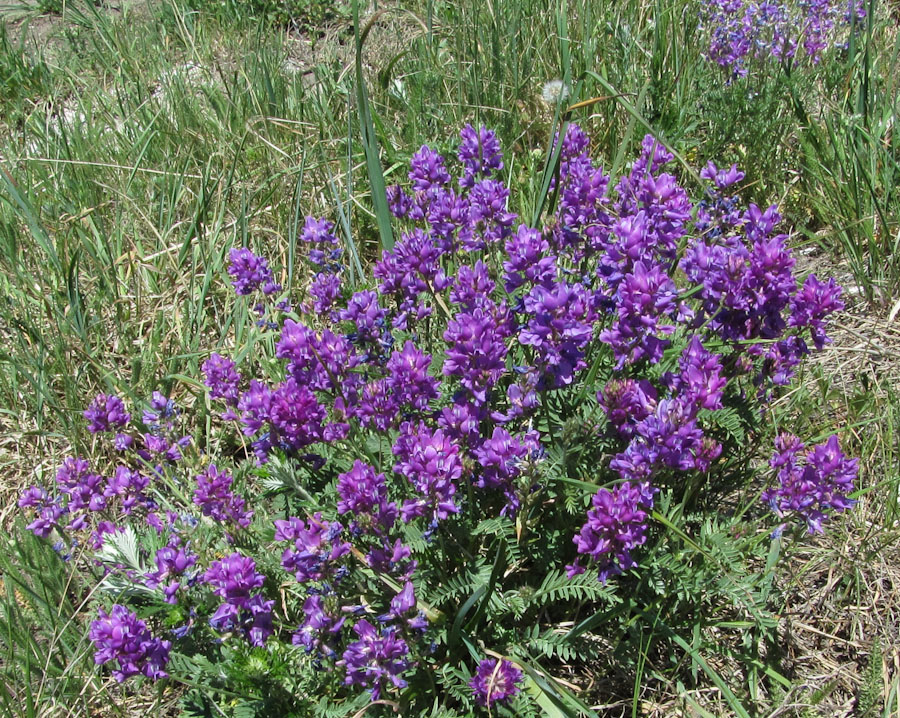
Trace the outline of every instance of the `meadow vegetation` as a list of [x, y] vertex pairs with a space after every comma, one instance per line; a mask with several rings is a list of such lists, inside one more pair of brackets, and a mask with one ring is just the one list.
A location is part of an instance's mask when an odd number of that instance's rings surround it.
[[736, 62], [734, 28], [717, 50], [714, 28], [736, 3], [512, 0], [358, 4], [320, 0], [0, 3], [0, 526], [0, 711], [11, 716], [582, 716], [900, 716], [900, 364], [900, 224], [896, 4], [870, 1], [835, 19], [841, 42], [787, 54], [781, 30]]

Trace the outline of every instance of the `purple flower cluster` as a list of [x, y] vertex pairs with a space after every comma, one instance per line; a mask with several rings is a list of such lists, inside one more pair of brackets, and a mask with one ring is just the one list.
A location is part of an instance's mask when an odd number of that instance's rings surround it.
[[177, 579], [181, 577], [197, 563], [198, 557], [183, 547], [177, 534], [173, 534], [169, 545], [157, 551], [155, 557], [156, 570], [145, 574], [145, 582], [148, 587], [153, 588], [162, 587], [166, 602], [173, 604], [177, 603], [176, 594], [183, 584]]
[[461, 141], [457, 155], [464, 168], [464, 172], [459, 181], [460, 187], [471, 188], [478, 179], [491, 177], [492, 173], [503, 169], [502, 154], [499, 141], [494, 133], [482, 126], [477, 131], [468, 123], [460, 132]]
[[[93, 561], [189, 618], [174, 634], [179, 641], [196, 621], [258, 647], [289, 632], [317, 666], [339, 668], [344, 686], [366, 688], [375, 699], [403, 689], [417, 667], [432, 667], [442, 654], [429, 648], [444, 632], [431, 630], [434, 568], [451, 560], [442, 581], [460, 569], [447, 550], [481, 562], [485, 546], [475, 522], [508, 516], [520, 535], [563, 526], [585, 480], [607, 485], [563, 538], [569, 576], [594, 568], [602, 581], [636, 566], [657, 493], [713, 479], [720, 454], [736, 441], [725, 428], [735, 406], [754, 410], [789, 380], [802, 357], [827, 343], [827, 318], [842, 306], [836, 283], [797, 275], [777, 209], [744, 204], [728, 190], [744, 178], [737, 168], [704, 167], [705, 197], [694, 203], [669, 168], [674, 156], [655, 137], [644, 137], [639, 155], [624, 175], [613, 179], [588, 155], [590, 140], [574, 124], [560, 137], [561, 167], [554, 181], [556, 205], [540, 227], [522, 224], [511, 210], [498, 138], [484, 127], [465, 126], [455, 159], [423, 146], [411, 159], [407, 184], [388, 189], [389, 206], [401, 225], [396, 246], [383, 252], [373, 271], [374, 286], [355, 290], [331, 221], [308, 217], [300, 234], [313, 270], [296, 315], [271, 322], [276, 333], [242, 364], [211, 353], [201, 367], [210, 399], [220, 404], [223, 429], [200, 447], [231, 446], [240, 458], [246, 450], [286, 496], [271, 540], [256, 536], [252, 481], [236, 493], [231, 472], [245, 473], [220, 456], [201, 457], [179, 429], [190, 412], [157, 391], [136, 423], [116, 396], [99, 395], [84, 414], [93, 433], [116, 432], [117, 466], [70, 456], [59, 466], [55, 489], [32, 486], [20, 498], [35, 533], [60, 542], [63, 556], [79, 541], [102, 550]], [[816, 531], [827, 514], [847, 508], [856, 467], [832, 441], [808, 451], [795, 439], [781, 439], [775, 461], [781, 484], [764, 495], [779, 516], [795, 512]], [[119, 677], [161, 674], [169, 648], [124, 608], [95, 621], [98, 662], [119, 661]], [[524, 676], [510, 660], [489, 658], [480, 663], [470, 684], [476, 702], [489, 709], [516, 696]], [[235, 248], [227, 268], [238, 294], [279, 291], [265, 259]], [[282, 564], [268, 582], [246, 546], [279, 550]], [[140, 540], [136, 552], [115, 564], [131, 533]], [[527, 539], [518, 548], [523, 568], [535, 560]], [[528, 571], [511, 571], [500, 580], [514, 582]], [[288, 624], [276, 626], [275, 601]]]
[[462, 465], [459, 448], [441, 428], [433, 431], [422, 422], [417, 425], [407, 422], [401, 428], [401, 433], [392, 450], [398, 461], [393, 470], [406, 477], [420, 497], [407, 500], [401, 508], [401, 514], [405, 522], [430, 510], [435, 519], [445, 519], [452, 513], [457, 513], [459, 509], [453, 498], [457, 490], [456, 482], [462, 477]]
[[[631, 555], [631, 550], [646, 543], [648, 511], [653, 508], [655, 490], [647, 482], [636, 484], [625, 482], [611, 489], [600, 489], [592, 499], [592, 509], [588, 511], [586, 522], [574, 540], [578, 553], [586, 555], [599, 563], [599, 579], [605, 582], [609, 577], [636, 566], [636, 562]], [[583, 572], [584, 568], [577, 561], [566, 568], [570, 577]]]
[[281, 291], [280, 285], [276, 284], [272, 273], [265, 258], [256, 255], [247, 248], [235, 248], [230, 251], [229, 256], [228, 273], [232, 278], [232, 284], [237, 295], [248, 295], [261, 288], [264, 294], [269, 295]]
[[204, 473], [197, 475], [197, 487], [194, 493], [194, 503], [201, 508], [202, 513], [218, 521], [229, 522], [244, 528], [249, 527], [253, 512], [245, 509], [245, 500], [241, 497], [234, 494], [231, 489], [232, 479], [231, 475], [224, 471], [219, 471], [215, 464], [211, 464]]
[[386, 479], [383, 473], [376, 474], [374, 468], [356, 459], [352, 470], [338, 476], [337, 490], [338, 498], [337, 509], [340, 514], [352, 513], [356, 526], [377, 531], [388, 531], [393, 525], [399, 513], [396, 503], [387, 501], [387, 488]]
[[798, 59], [798, 50], [814, 64], [820, 62], [828, 47], [843, 46], [839, 31], [854, 23], [861, 23], [866, 19], [865, 3], [861, 0], [805, 0], [773, 2], [766, 0], [705, 0], [701, 21], [710, 38], [707, 59], [729, 70], [731, 77], [742, 77], [748, 74], [748, 62], [752, 59], [773, 60], [781, 62]]
[[214, 352], [201, 366], [205, 376], [205, 384], [209, 390], [210, 399], [223, 399], [229, 407], [236, 406], [239, 396], [239, 386], [242, 378], [233, 361]]
[[131, 418], [130, 414], [126, 411], [125, 406], [121, 399], [114, 395], [99, 394], [84, 412], [85, 419], [89, 422], [88, 431], [95, 433], [112, 431], [126, 426]]
[[343, 558], [350, 552], [351, 544], [340, 539], [345, 528], [338, 522], [326, 522], [318, 512], [307, 521], [294, 517], [284, 520], [275, 520], [275, 542], [290, 542], [291, 547], [285, 549], [282, 556], [282, 565], [285, 570], [294, 574], [295, 579], [301, 583], [331, 580], [342, 573]]
[[828, 511], [841, 512], [857, 503], [849, 498], [858, 470], [858, 460], [847, 458], [840, 449], [836, 435], [832, 435], [827, 441], [804, 452], [805, 447], [798, 437], [788, 434], [778, 435], [775, 444], [776, 451], [769, 464], [777, 470], [778, 485], [763, 492], [762, 500], [769, 505], [778, 517], [785, 517], [793, 513], [805, 520], [810, 533], [823, 533], [823, 523], [829, 516]]
[[373, 699], [378, 700], [386, 682], [397, 688], [404, 688], [408, 683], [401, 677], [410, 667], [408, 645], [393, 627], [382, 628], [379, 632], [367, 619], [361, 619], [352, 627], [359, 640], [349, 644], [338, 664], [346, 669], [345, 684], [350, 685], [359, 685], [368, 688]]
[[233, 553], [220, 560], [214, 561], [204, 575], [204, 579], [216, 595], [225, 599], [209, 620], [211, 626], [219, 632], [240, 631], [254, 646], [262, 646], [273, 632], [272, 609], [275, 601], [265, 599], [262, 593], [257, 592], [263, 585], [265, 577], [257, 572], [254, 560], [237, 553]]
[[479, 663], [475, 674], [469, 683], [477, 704], [489, 709], [496, 703], [508, 703], [520, 690], [519, 685], [522, 681], [523, 677], [522, 671], [507, 659], [500, 659], [486, 658]]
[[132, 676], [143, 675], [154, 680], [166, 677], [165, 667], [168, 662], [171, 643], [152, 637], [144, 621], [123, 605], [115, 604], [108, 614], [100, 608], [98, 618], [91, 625], [89, 637], [95, 647], [95, 663], [99, 665], [114, 662], [118, 665], [113, 671], [114, 678], [120, 683]]

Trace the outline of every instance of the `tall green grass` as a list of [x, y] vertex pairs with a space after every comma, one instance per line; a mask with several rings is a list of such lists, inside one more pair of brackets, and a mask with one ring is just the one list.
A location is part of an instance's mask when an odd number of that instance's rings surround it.
[[831, 96], [818, 108], [811, 108], [800, 99], [795, 88], [793, 98], [799, 119], [803, 153], [804, 189], [814, 215], [822, 228], [819, 241], [830, 249], [838, 250], [847, 261], [854, 278], [868, 301], [892, 306], [900, 293], [900, 141], [894, 127], [900, 108], [897, 73], [900, 68], [900, 43], [887, 10], [873, 1], [867, 5], [872, 22], [850, 46]]

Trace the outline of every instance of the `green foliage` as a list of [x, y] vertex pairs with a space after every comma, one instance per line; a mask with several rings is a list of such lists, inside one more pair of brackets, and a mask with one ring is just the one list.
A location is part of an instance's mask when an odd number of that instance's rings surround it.
[[900, 213], [900, 142], [893, 128], [899, 105], [897, 70], [900, 66], [900, 41], [891, 35], [894, 21], [881, 16], [874, 2], [866, 4], [872, 21], [859, 41], [852, 43], [834, 88], [834, 98], [823, 102], [821, 108], [812, 108], [796, 85], [791, 86], [791, 95], [800, 124], [804, 175], [807, 198], [812, 208], [819, 241], [826, 246], [842, 253], [848, 262], [856, 282], [870, 302], [889, 305], [895, 301], [900, 283]]
[[880, 639], [876, 638], [873, 644], [866, 669], [863, 675], [864, 682], [859, 692], [856, 708], [856, 714], [862, 718], [876, 715], [884, 704], [883, 687], [883, 653]]
[[[270, 716], [296, 717], [313, 715], [325, 717], [348, 715], [353, 706], [327, 706], [315, 702], [316, 691], [321, 687], [321, 679], [311, 667], [308, 660], [296, 651], [249, 649], [236, 644], [232, 647], [224, 646], [212, 660], [200, 654], [175, 656], [170, 666], [170, 674], [189, 688], [179, 700], [184, 717], [227, 716], [231, 718], [266, 718]], [[359, 700], [354, 705], [358, 708]]]
[[2, 575], [0, 604], [0, 712], [11, 717], [31, 718], [50, 714], [51, 710], [81, 710], [88, 712], [103, 693], [99, 679], [93, 675], [93, 660], [80, 614], [91, 594], [83, 576], [75, 571], [73, 565], [64, 563], [47, 542], [37, 538], [18, 523], [12, 531], [0, 533], [4, 548], [0, 552], [0, 571]]
[[350, 16], [350, 4], [344, 0], [226, 0], [222, 2], [207, 0], [189, 0], [189, 4], [193, 9], [214, 14], [223, 12], [234, 17], [262, 21], [271, 26], [317, 37], [321, 35], [327, 26], [346, 22]]

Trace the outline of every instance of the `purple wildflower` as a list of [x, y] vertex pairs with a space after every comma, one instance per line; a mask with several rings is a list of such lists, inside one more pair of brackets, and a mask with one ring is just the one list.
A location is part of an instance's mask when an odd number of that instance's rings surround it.
[[89, 421], [88, 430], [92, 433], [107, 432], [123, 427], [130, 421], [131, 415], [125, 410], [125, 406], [120, 398], [114, 395], [99, 394], [84, 412], [84, 417]]
[[503, 265], [505, 272], [505, 290], [511, 292], [524, 285], [539, 284], [549, 288], [555, 280], [557, 275], [556, 259], [550, 252], [550, 247], [539, 231], [520, 224], [516, 234], [506, 241], [505, 248], [508, 258]]
[[508, 703], [520, 690], [519, 685], [523, 678], [522, 671], [507, 659], [487, 658], [479, 663], [475, 674], [469, 683], [477, 704], [489, 709], [496, 703]]
[[108, 614], [101, 608], [98, 613], [98, 619], [91, 624], [89, 636], [95, 648], [95, 663], [99, 665], [115, 661], [118, 667], [113, 670], [113, 676], [120, 683], [132, 676], [143, 675], [153, 680], [166, 677], [165, 667], [168, 662], [171, 643], [153, 637], [144, 622], [124, 606], [116, 604]]
[[318, 512], [308, 522], [295, 517], [285, 520], [275, 520], [275, 540], [292, 542], [293, 548], [285, 549], [282, 556], [282, 565], [284, 569], [294, 574], [296, 580], [301, 583], [325, 580], [332, 577], [340, 567], [340, 560], [350, 552], [350, 544], [340, 540], [344, 528], [339, 522], [326, 523]]
[[176, 603], [175, 595], [182, 584], [177, 580], [172, 580], [180, 577], [197, 562], [197, 556], [186, 551], [184, 547], [176, 545], [169, 545], [157, 551], [155, 558], [156, 570], [152, 572], [147, 572], [144, 576], [146, 584], [152, 588], [162, 587], [167, 603]]
[[334, 657], [335, 652], [326, 642], [331, 637], [339, 633], [346, 620], [346, 616], [335, 617], [328, 612], [326, 603], [322, 597], [317, 594], [306, 598], [303, 606], [304, 622], [293, 635], [292, 644], [303, 646], [308, 654], [318, 649], [330, 657]]
[[458, 157], [464, 168], [464, 172], [458, 181], [461, 188], [471, 188], [478, 179], [490, 177], [493, 172], [503, 169], [503, 164], [500, 144], [494, 132], [482, 126], [477, 131], [468, 123], [460, 132], [461, 141], [458, 151]]
[[825, 320], [831, 314], [844, 308], [844, 304], [840, 299], [842, 289], [831, 277], [826, 284], [817, 279], [816, 274], [811, 274], [806, 279], [802, 287], [790, 301], [790, 317], [787, 325], [794, 327], [809, 328], [816, 348], [821, 349], [829, 341], [825, 331]]
[[237, 406], [241, 376], [237, 371], [235, 363], [231, 360], [214, 352], [201, 366], [206, 378], [204, 383], [209, 389], [209, 395], [211, 399], [223, 399], [231, 406]]
[[409, 177], [416, 192], [421, 192], [446, 185], [450, 180], [450, 176], [445, 167], [443, 158], [424, 144], [419, 151], [411, 158]]
[[462, 475], [463, 470], [459, 448], [442, 430], [432, 431], [422, 423], [417, 426], [408, 421], [401, 426], [401, 432], [392, 450], [398, 461], [393, 470], [407, 478], [423, 498], [405, 502], [402, 508], [403, 520], [408, 521], [415, 516], [422, 516], [428, 507], [433, 510], [435, 518], [444, 519], [451, 513], [457, 513], [459, 509], [453, 499], [456, 492], [456, 482]]
[[[611, 490], [601, 489], [596, 493], [592, 501], [593, 507], [588, 513], [586, 522], [574, 540], [578, 553], [585, 554], [600, 564], [599, 578], [604, 582], [611, 576], [638, 565], [631, 556], [631, 551], [646, 542], [648, 512], [653, 506], [653, 497], [657, 490], [646, 482], [633, 484], [625, 481]], [[568, 568], [570, 577], [585, 570], [576, 563]]]
[[264, 580], [264, 576], [256, 572], [256, 564], [252, 558], [243, 556], [238, 553], [233, 553], [221, 559], [213, 562], [204, 575], [204, 580], [212, 587], [215, 594], [223, 598], [227, 603], [240, 607], [244, 607], [248, 604], [252, 591], [262, 587]]
[[563, 386], [572, 383], [575, 373], [585, 368], [584, 351], [593, 334], [594, 314], [586, 291], [580, 283], [571, 285], [561, 282], [549, 288], [536, 285], [524, 299], [524, 308], [530, 318], [519, 334], [519, 343], [535, 348], [539, 366], [549, 379], [551, 386]]
[[350, 685], [360, 685], [368, 688], [373, 699], [378, 700], [387, 681], [396, 688], [404, 688], [408, 684], [401, 675], [410, 668], [409, 649], [405, 641], [396, 635], [396, 631], [391, 627], [383, 628], [380, 633], [366, 619], [361, 619], [353, 628], [359, 639], [348, 646], [337, 665], [344, 666], [346, 670], [345, 684]]
[[635, 425], [654, 413], [657, 402], [657, 392], [647, 380], [636, 381], [632, 379], [612, 379], [607, 384], [597, 395], [598, 402], [606, 414], [610, 423], [621, 436], [629, 437], [633, 435]]
[[273, 276], [266, 259], [256, 255], [247, 248], [235, 249], [230, 250], [227, 271], [232, 277], [232, 283], [238, 295], [248, 295], [262, 286], [264, 294], [271, 294], [280, 291], [280, 286], [274, 283]]
[[407, 341], [401, 351], [394, 351], [386, 365], [388, 373], [387, 386], [397, 403], [410, 406], [421, 411], [427, 410], [430, 400], [438, 397], [438, 381], [427, 373], [432, 360], [431, 356], [418, 349], [412, 341]]
[[487, 392], [504, 373], [507, 351], [505, 340], [508, 335], [508, 330], [504, 324], [499, 324], [495, 316], [488, 310], [479, 308], [470, 313], [461, 312], [447, 323], [444, 339], [450, 345], [446, 351], [446, 359], [443, 365], [443, 373], [447, 376], [459, 376], [461, 385], [469, 391], [477, 404], [484, 404], [487, 400]]
[[770, 462], [771, 466], [777, 469], [778, 485], [763, 492], [762, 500], [768, 503], [777, 516], [782, 517], [794, 512], [805, 520], [810, 533], [823, 533], [823, 523], [828, 517], [828, 511], [841, 512], [857, 503], [848, 498], [858, 473], [858, 459], [848, 459], [840, 449], [837, 436], [833, 435], [824, 443], [813, 447], [803, 454], [804, 446], [795, 435], [779, 435], [775, 441], [776, 452]]
[[232, 477], [227, 472], [218, 470], [215, 464], [211, 464], [204, 473], [197, 475], [197, 487], [194, 493], [194, 503], [201, 508], [202, 513], [218, 521], [231, 522], [243, 528], [249, 527], [253, 512], [245, 509], [245, 500], [231, 491]]
[[338, 512], [342, 514], [349, 512], [353, 513], [355, 522], [359, 523], [364, 517], [368, 517], [377, 525], [388, 530], [397, 518], [397, 507], [395, 503], [387, 501], [387, 487], [384, 473], [376, 473], [374, 468], [356, 459], [352, 469], [348, 472], [339, 475], [337, 486], [339, 500], [337, 506]]

